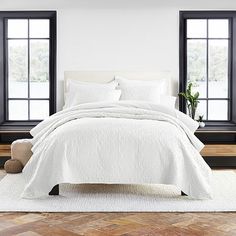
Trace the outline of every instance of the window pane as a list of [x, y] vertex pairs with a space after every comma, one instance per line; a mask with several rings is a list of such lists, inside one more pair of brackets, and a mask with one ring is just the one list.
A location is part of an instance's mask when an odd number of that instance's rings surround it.
[[34, 100], [32, 101], [30, 101], [30, 119], [35, 120], [40, 120], [44, 119], [49, 116], [49, 101], [45, 101], [39, 100], [38, 101]]
[[28, 95], [27, 76], [28, 78], [28, 67], [27, 52], [28, 54], [27, 47], [27, 40], [8, 40], [8, 77], [9, 95], [7, 95], [11, 98], [26, 98]]
[[27, 38], [28, 36], [28, 20], [22, 19], [9, 19], [8, 22], [8, 37], [11, 38]]
[[9, 114], [9, 120], [28, 120], [28, 101], [16, 100], [10, 100], [8, 104], [9, 104], [8, 109], [9, 111], [8, 116]]
[[208, 101], [208, 120], [227, 120], [228, 118], [228, 101], [221, 101], [217, 100], [219, 101]]
[[188, 19], [187, 22], [187, 37], [190, 38], [206, 38], [207, 36], [207, 20], [201, 19]]
[[200, 115], [201, 117], [202, 115], [204, 116], [203, 119], [205, 120], [208, 118], [206, 117], [207, 115], [206, 101], [204, 100], [200, 100], [200, 101], [197, 108], [196, 113], [196, 119], [198, 119]]
[[30, 97], [35, 98], [49, 98], [49, 40], [30, 40]]
[[209, 18], [208, 25], [208, 37], [211, 38], [228, 38], [229, 36], [229, 31], [228, 33], [229, 27], [229, 23], [228, 19], [218, 19], [210, 20]]
[[228, 96], [228, 40], [209, 40], [209, 97], [212, 98], [227, 98]]
[[29, 21], [30, 26], [30, 38], [49, 38], [49, 20], [47, 19], [34, 19]]
[[188, 40], [187, 43], [187, 77], [188, 83], [193, 83], [193, 92], [199, 91], [201, 99], [206, 97], [206, 40]]

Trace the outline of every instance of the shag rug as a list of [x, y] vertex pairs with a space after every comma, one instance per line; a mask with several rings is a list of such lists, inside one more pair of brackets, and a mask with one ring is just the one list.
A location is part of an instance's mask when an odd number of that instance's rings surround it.
[[204, 212], [227, 211], [236, 211], [236, 173], [231, 170], [227, 171], [213, 171], [213, 187], [214, 195], [212, 200], [194, 200], [186, 196], [180, 196], [180, 190], [173, 186], [161, 185], [93, 185], [74, 185], [64, 184], [60, 185], [60, 196], [49, 196], [42, 199], [33, 200], [21, 199], [20, 195], [24, 188], [25, 184], [21, 174], [7, 175], [0, 181], [0, 211], [47, 212]]

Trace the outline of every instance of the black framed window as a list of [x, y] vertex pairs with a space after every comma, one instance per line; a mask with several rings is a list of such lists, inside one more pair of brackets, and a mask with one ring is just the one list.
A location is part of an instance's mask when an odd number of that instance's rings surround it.
[[2, 125], [20, 125], [35, 124], [52, 114], [56, 111], [56, 11], [31, 11], [19, 12], [15, 11], [13, 12], [0, 12], [0, 73], [1, 75], [0, 80], [2, 90], [0, 91], [1, 99], [1, 104], [3, 108], [0, 115]]
[[[236, 56], [235, 52], [236, 44], [235, 40], [236, 30], [236, 26], [235, 22], [236, 12], [228, 11], [180, 11], [180, 87], [180, 91], [185, 91], [187, 84], [192, 83], [193, 87], [193, 91], [198, 91], [200, 94], [200, 102], [197, 111], [197, 115], [204, 115], [204, 119], [208, 124], [219, 125], [235, 123], [235, 115], [236, 111], [235, 102], [236, 91], [233, 90], [236, 82], [234, 61]], [[180, 110], [186, 112], [186, 104], [183, 98], [180, 98]]]

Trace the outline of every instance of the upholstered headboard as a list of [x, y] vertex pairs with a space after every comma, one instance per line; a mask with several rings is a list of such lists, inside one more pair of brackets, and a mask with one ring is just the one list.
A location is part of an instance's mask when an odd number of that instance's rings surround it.
[[166, 80], [167, 87], [166, 90], [167, 94], [172, 95], [174, 94], [173, 89], [171, 85], [171, 76], [170, 72], [141, 72], [135, 71], [137, 72], [131, 71], [65, 71], [64, 76], [65, 80], [64, 81], [64, 90], [66, 93], [67, 89], [67, 83], [68, 79], [70, 79], [87, 82], [92, 82], [101, 83], [108, 82], [114, 79], [115, 76], [120, 76], [124, 77], [128, 79], [145, 80]]

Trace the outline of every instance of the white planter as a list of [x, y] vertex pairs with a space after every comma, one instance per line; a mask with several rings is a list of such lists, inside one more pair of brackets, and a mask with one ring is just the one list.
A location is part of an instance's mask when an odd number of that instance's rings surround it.
[[205, 128], [205, 123], [203, 122], [199, 122], [199, 127], [203, 128], [204, 126]]

